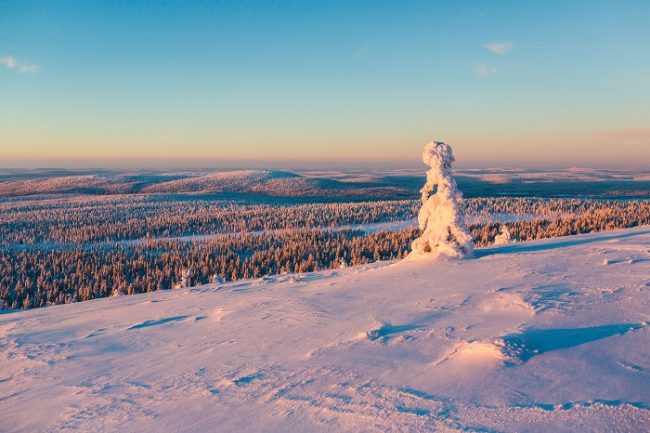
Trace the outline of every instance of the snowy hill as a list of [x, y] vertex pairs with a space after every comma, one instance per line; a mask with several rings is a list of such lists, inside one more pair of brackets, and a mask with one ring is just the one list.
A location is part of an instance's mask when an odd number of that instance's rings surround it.
[[222, 192], [226, 191], [231, 192], [247, 192], [260, 185], [273, 179], [279, 179], [292, 180], [300, 177], [292, 173], [287, 172], [264, 170], [237, 170], [235, 171], [230, 171], [211, 173], [206, 175], [186, 178], [160, 183], [144, 188], [142, 192], [154, 192], [175, 193], [196, 192], [207, 193]]
[[283, 432], [432, 431], [455, 432], [588, 431], [643, 432], [650, 426], [650, 245], [650, 226], [626, 230], [479, 249], [475, 259], [379, 263], [369, 266], [120, 297], [0, 315], [0, 423], [1, 432], [237, 432], [246, 431]]
[[[236, 170], [206, 169], [193, 171], [101, 170], [9, 170], [0, 168], [0, 197], [15, 197], [44, 194], [91, 194], [95, 195], [118, 194], [245, 194], [290, 197], [389, 198], [398, 199], [418, 197], [422, 183], [423, 169], [381, 170], [281, 170], [260, 169]], [[648, 197], [650, 189], [650, 173], [646, 170], [606, 170], [584, 169], [547, 170], [503, 169], [495, 168], [456, 170], [456, 180], [465, 197], [503, 196], [567, 197]]]
[[121, 176], [93, 175], [81, 175], [40, 178], [23, 180], [23, 179], [0, 182], [0, 197], [5, 196], [19, 196], [39, 194], [68, 193], [82, 193], [91, 194], [102, 193], [121, 194], [131, 192], [136, 184], [134, 180]]
[[34, 178], [26, 178], [16, 175], [3, 177], [0, 171], [0, 197], [15, 197], [42, 194], [136, 194], [216, 194], [261, 195], [277, 197], [331, 197], [361, 198], [376, 197], [382, 198], [408, 196], [412, 194], [404, 188], [392, 185], [372, 184], [306, 176], [292, 172], [277, 170], [233, 170], [204, 173], [200, 172], [140, 173], [108, 173], [62, 176], [58, 173], [50, 177], [46, 173]]

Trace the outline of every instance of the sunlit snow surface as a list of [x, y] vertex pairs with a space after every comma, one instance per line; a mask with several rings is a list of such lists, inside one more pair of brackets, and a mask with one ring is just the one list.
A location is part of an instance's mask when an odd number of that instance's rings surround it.
[[650, 226], [635, 229], [478, 249], [474, 260], [423, 260], [352, 268], [121, 297], [0, 315], [0, 432], [324, 432], [425, 431], [501, 432], [543, 431], [646, 432], [650, 423], [650, 298]]

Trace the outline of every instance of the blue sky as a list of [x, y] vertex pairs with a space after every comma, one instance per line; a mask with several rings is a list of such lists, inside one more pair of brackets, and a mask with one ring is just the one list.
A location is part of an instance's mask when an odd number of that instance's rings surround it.
[[307, 1], [249, 2], [5, 1], [0, 4], [0, 153], [4, 166], [216, 165], [277, 164], [308, 166], [418, 166], [421, 147], [432, 138], [452, 143], [461, 166], [571, 166], [650, 167], [650, 1], [503, 1], [365, 2]]

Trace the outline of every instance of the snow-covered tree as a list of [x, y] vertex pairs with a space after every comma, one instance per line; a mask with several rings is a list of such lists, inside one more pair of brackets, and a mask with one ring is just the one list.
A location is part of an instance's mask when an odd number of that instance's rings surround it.
[[510, 232], [508, 228], [505, 224], [502, 224], [500, 228], [499, 234], [496, 235], [494, 239], [494, 245], [501, 245], [510, 243], [512, 238]]
[[425, 146], [422, 156], [423, 162], [431, 168], [427, 172], [426, 184], [420, 189], [422, 204], [418, 217], [419, 227], [422, 232], [421, 236], [412, 242], [411, 258], [433, 254], [440, 254], [453, 257], [465, 257], [471, 255], [473, 250], [473, 241], [466, 226], [461, 209], [462, 197], [452, 176], [452, 164], [455, 160], [450, 146], [443, 142], [432, 141]]
[[187, 268], [183, 268], [181, 272], [181, 277], [179, 282], [173, 286], [174, 289], [190, 287], [192, 286], [192, 273], [191, 269]]

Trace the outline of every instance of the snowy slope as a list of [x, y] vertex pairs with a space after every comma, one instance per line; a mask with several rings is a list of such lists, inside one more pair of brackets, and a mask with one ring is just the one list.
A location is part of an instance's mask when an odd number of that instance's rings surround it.
[[643, 432], [650, 426], [650, 290], [650, 226], [633, 229], [476, 250], [478, 259], [384, 263], [348, 269], [122, 297], [0, 315], [0, 432], [242, 432], [507, 431]]

